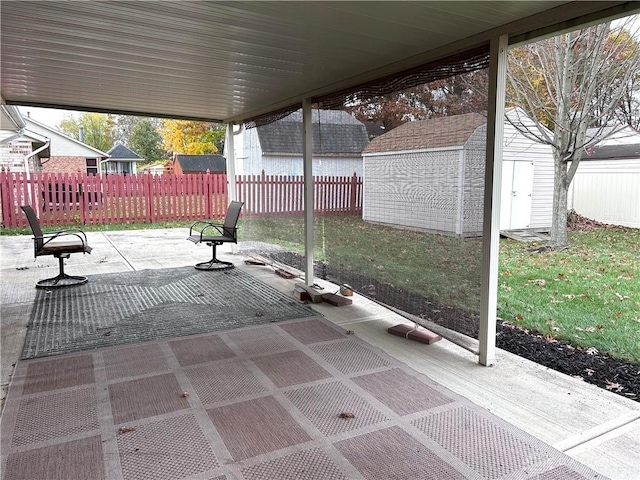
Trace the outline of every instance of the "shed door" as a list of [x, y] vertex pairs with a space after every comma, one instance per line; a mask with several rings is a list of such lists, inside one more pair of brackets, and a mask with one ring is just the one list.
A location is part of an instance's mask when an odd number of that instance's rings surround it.
[[511, 161], [505, 161], [503, 164], [502, 179], [502, 192], [501, 203], [500, 230], [508, 230], [526, 228], [530, 226], [533, 184], [534, 167], [533, 162]]

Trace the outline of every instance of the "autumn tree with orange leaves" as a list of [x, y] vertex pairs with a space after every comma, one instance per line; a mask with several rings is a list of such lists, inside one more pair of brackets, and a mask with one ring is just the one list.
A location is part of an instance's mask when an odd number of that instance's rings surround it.
[[184, 120], [167, 119], [163, 121], [158, 133], [163, 137], [164, 149], [175, 154], [190, 154], [194, 155], [218, 153], [221, 149], [225, 131], [223, 126], [207, 122], [203, 122]]

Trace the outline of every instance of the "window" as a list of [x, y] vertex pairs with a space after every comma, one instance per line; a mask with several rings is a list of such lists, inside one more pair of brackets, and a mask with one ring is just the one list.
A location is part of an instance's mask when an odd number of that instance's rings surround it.
[[87, 158], [86, 161], [86, 170], [87, 174], [91, 174], [95, 175], [98, 174], [98, 163], [96, 158]]

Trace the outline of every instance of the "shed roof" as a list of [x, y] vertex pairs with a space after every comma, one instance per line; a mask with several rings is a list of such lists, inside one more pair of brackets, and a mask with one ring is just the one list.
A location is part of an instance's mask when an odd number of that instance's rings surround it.
[[432, 148], [458, 146], [462, 146], [476, 129], [487, 122], [486, 116], [476, 113], [465, 114], [447, 117], [440, 117], [427, 120], [408, 122], [372, 140], [363, 153], [364, 154]]
[[192, 155], [180, 154], [175, 156], [176, 160], [180, 165], [184, 173], [190, 173], [205, 172], [208, 170], [213, 173], [218, 172], [226, 172], [226, 159], [221, 155], [214, 154], [212, 155]]
[[[317, 155], [351, 155], [360, 156], [363, 150], [368, 145], [368, 137], [365, 125], [346, 112], [330, 110], [313, 110], [312, 114], [313, 122], [313, 153]], [[257, 131], [263, 154], [296, 154], [301, 155], [303, 151], [302, 118], [302, 111], [297, 111], [273, 123], [257, 127]]]
[[110, 160], [129, 160], [138, 161], [145, 160], [141, 156], [134, 152], [130, 149], [122, 144], [117, 144], [110, 149], [107, 153], [110, 157]]
[[582, 161], [597, 160], [633, 159], [640, 159], [640, 143], [636, 144], [608, 145], [597, 145], [587, 150], [581, 158]]

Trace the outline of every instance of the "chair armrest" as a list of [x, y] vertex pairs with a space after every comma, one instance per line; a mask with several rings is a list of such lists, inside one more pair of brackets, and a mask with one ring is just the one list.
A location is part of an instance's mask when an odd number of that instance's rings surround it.
[[203, 221], [197, 221], [192, 224], [190, 228], [189, 236], [192, 236], [193, 231], [196, 226], [200, 225], [204, 225], [200, 231], [196, 232], [200, 234], [201, 241], [205, 233], [209, 229], [215, 229], [220, 236], [224, 234], [223, 228], [223, 224]]
[[43, 234], [43, 246], [44, 246], [51, 241], [57, 238], [65, 236], [74, 236], [80, 239], [82, 243], [83, 247], [88, 246], [86, 235], [83, 231], [79, 230], [66, 230], [48, 234]]

